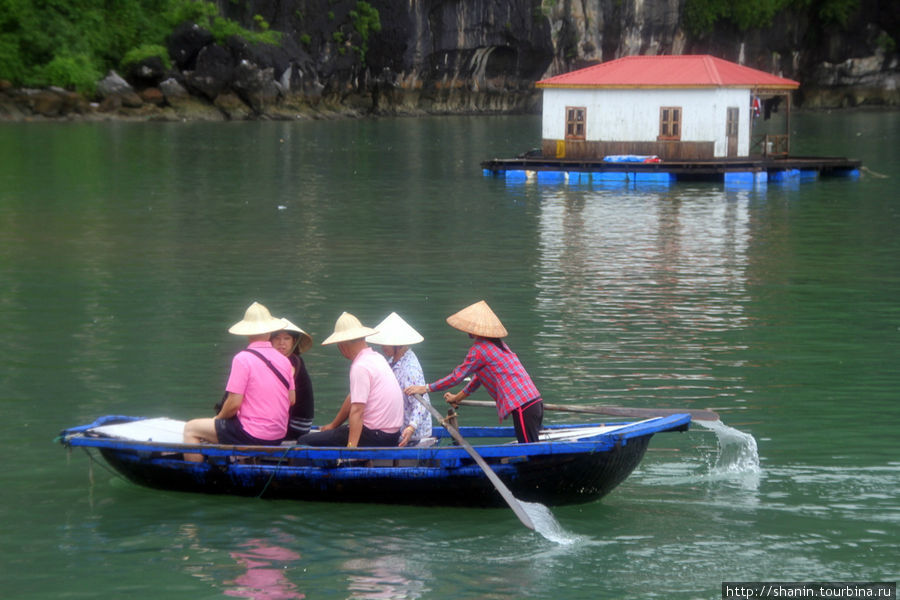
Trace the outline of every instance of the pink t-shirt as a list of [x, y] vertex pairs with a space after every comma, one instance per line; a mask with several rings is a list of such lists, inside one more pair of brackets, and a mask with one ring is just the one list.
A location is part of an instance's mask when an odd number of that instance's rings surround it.
[[350, 366], [350, 387], [351, 403], [361, 403], [366, 405], [363, 417], [363, 425], [370, 429], [393, 433], [399, 431], [403, 424], [403, 395], [397, 380], [385, 358], [370, 348], [365, 348], [357, 354]]
[[269, 341], [258, 341], [252, 343], [247, 347], [257, 351], [267, 358], [289, 383], [289, 389], [285, 385], [259, 357], [249, 352], [240, 352], [233, 358], [231, 370], [225, 391], [243, 395], [243, 400], [237, 416], [245, 432], [254, 437], [264, 440], [282, 439], [286, 435], [289, 415], [290, 403], [288, 390], [295, 387], [291, 364], [288, 358], [272, 347]]

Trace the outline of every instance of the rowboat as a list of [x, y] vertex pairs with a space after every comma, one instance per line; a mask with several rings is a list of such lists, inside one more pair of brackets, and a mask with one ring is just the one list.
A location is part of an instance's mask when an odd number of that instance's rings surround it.
[[[90, 454], [95, 448], [114, 469], [133, 483], [157, 489], [300, 500], [460, 506], [504, 506], [504, 499], [464, 446], [472, 448], [517, 498], [550, 506], [590, 502], [607, 494], [630, 475], [642, 459], [654, 433], [687, 431], [692, 418], [687, 414], [674, 414], [632, 422], [551, 425], [542, 431], [539, 442], [525, 444], [511, 443], [515, 435], [512, 427], [460, 427], [452, 433], [466, 437], [460, 446], [443, 426], [433, 428], [433, 437], [413, 447], [324, 448], [284, 444], [280, 446], [243, 446], [182, 443], [183, 420], [106, 415], [89, 424], [62, 430], [58, 439], [69, 448], [80, 447]], [[183, 452], [203, 454], [204, 461], [196, 463], [183, 460]]]

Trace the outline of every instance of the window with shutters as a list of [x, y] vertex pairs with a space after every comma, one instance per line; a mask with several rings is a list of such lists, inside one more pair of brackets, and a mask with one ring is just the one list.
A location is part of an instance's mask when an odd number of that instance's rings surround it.
[[681, 107], [660, 107], [660, 126], [658, 140], [680, 140], [681, 136]]
[[579, 140], [585, 140], [585, 119], [586, 107], [566, 107], [566, 139]]

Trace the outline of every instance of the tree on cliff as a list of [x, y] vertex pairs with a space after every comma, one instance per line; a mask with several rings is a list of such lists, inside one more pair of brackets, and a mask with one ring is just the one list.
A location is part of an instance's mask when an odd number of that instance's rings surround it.
[[270, 30], [263, 18], [254, 19], [255, 30], [246, 29], [234, 21], [222, 17], [215, 4], [202, 0], [147, 0], [120, 2], [99, 0], [0, 0], [0, 77], [18, 86], [42, 87], [54, 85], [83, 92], [91, 92], [96, 83], [109, 69], [126, 67], [130, 63], [155, 55], [167, 64], [169, 59], [164, 46], [166, 38], [178, 24], [188, 21], [201, 24], [220, 40], [230, 35], [238, 35], [249, 41], [277, 43], [281, 34]]

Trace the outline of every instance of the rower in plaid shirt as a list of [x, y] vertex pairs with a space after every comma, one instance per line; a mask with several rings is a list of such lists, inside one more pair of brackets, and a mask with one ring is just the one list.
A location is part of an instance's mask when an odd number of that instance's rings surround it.
[[517, 357], [501, 338], [509, 334], [486, 302], [482, 300], [447, 318], [447, 324], [468, 334], [474, 341], [467, 354], [465, 360], [448, 375], [431, 384], [407, 387], [405, 393], [410, 395], [449, 389], [455, 386], [471, 375], [471, 381], [458, 393], [446, 392], [444, 399], [454, 407], [482, 385], [496, 402], [499, 417], [501, 421], [511, 414], [518, 443], [537, 442], [543, 416], [543, 405], [539, 391]]

